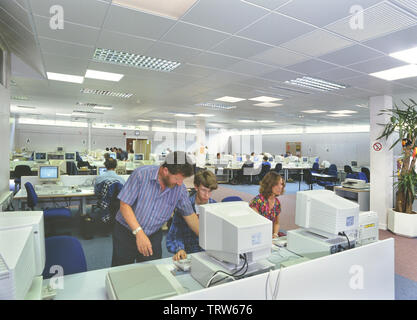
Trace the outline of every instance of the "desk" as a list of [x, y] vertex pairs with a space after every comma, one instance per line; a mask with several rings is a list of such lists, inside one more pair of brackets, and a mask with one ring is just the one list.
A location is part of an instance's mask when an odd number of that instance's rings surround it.
[[360, 189], [348, 188], [340, 186], [335, 186], [334, 188], [334, 192], [338, 195], [342, 197], [353, 201], [358, 203], [359, 205], [359, 210], [362, 211], [369, 211], [370, 209], [370, 189], [368, 188], [364, 189]]
[[[330, 255], [303, 262], [280, 269], [280, 264], [285, 260], [292, 259], [293, 254], [284, 248], [273, 252], [268, 260], [276, 265], [276, 270], [219, 285], [206, 289], [193, 279], [189, 273], [175, 276], [184, 287], [189, 288], [189, 292], [168, 299], [194, 300], [199, 299], [228, 300], [258, 300], [271, 299], [270, 292], [274, 290], [276, 280], [280, 275], [280, 281], [277, 299], [395, 299], [394, 272], [394, 238], [384, 240]], [[106, 300], [105, 278], [109, 268], [97, 270], [65, 276], [63, 278], [64, 289], [57, 289], [56, 300]], [[351, 271], [354, 266], [361, 266], [361, 274], [367, 275], [363, 288], [352, 287], [359, 274]], [[169, 268], [172, 263], [172, 258], [159, 259], [147, 263], [167, 264]], [[113, 270], [121, 270], [132, 265], [111, 268]], [[49, 279], [43, 281], [44, 286], [49, 284]], [[385, 261], [382, 265], [379, 261]]]

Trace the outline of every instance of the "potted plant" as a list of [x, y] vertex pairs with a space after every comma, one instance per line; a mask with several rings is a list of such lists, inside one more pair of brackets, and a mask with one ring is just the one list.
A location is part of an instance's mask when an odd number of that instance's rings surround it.
[[395, 132], [398, 132], [398, 139], [392, 144], [391, 149], [401, 141], [402, 147], [402, 152], [401, 157], [397, 163], [398, 177], [394, 185], [396, 192], [395, 209], [388, 209], [388, 229], [397, 234], [412, 237], [417, 237], [417, 214], [412, 210], [415, 194], [415, 187], [417, 184], [417, 175], [415, 171], [415, 165], [417, 158], [417, 149], [416, 145], [417, 131], [417, 105], [414, 100], [410, 99], [409, 103], [402, 101], [405, 107], [399, 108], [396, 104], [392, 110], [385, 109], [379, 114], [390, 114], [390, 121], [384, 125], [384, 131], [378, 139], [387, 138]]

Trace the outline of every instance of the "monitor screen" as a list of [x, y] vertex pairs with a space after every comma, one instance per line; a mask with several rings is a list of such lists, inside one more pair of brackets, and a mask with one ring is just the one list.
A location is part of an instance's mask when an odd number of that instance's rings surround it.
[[134, 154], [134, 160], [137, 161], [144, 160], [143, 157], [144, 159], [144, 155], [142, 154]]
[[39, 169], [39, 179], [50, 180], [55, 180], [59, 178], [59, 166], [40, 166]]
[[57, 147], [57, 151], [60, 152], [61, 152], [65, 149], [62, 147]]
[[236, 157], [236, 161], [241, 162], [242, 161], [242, 157], [241, 156], [237, 156], [239, 157]]
[[357, 167], [357, 161], [351, 161], [351, 166], [353, 167]]
[[98, 175], [102, 175], [103, 173], [107, 172], [107, 171], [106, 167], [99, 167], [98, 170]]
[[259, 161], [259, 157], [255, 156], [254, 159], [255, 163], [257, 161]]
[[35, 153], [35, 160], [46, 160], [47, 158], [47, 153], [45, 152], [41, 152], [39, 153]]
[[49, 153], [48, 156], [48, 160], [64, 160], [64, 154], [59, 154]]
[[65, 153], [65, 160], [75, 160], [76, 156], [75, 153]]
[[303, 157], [302, 160], [305, 164], [306, 163], [308, 162], [308, 157]]
[[109, 153], [109, 157], [114, 158], [112, 159], [116, 159], [116, 153], [112, 152], [113, 153]]

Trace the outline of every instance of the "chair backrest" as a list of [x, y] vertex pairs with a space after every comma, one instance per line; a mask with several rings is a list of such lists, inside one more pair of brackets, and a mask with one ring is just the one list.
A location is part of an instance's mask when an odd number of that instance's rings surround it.
[[114, 220], [117, 213], [120, 208], [120, 200], [118, 199], [118, 195], [122, 189], [123, 187], [123, 185], [122, 184], [118, 182], [111, 185], [109, 191], [111, 195], [109, 210], [111, 217], [112, 222]]
[[312, 184], [313, 180], [311, 172], [311, 170], [304, 170], [304, 180], [306, 183], [307, 184]]
[[66, 168], [68, 176], [69, 175], [77, 175], [78, 173], [77, 164], [76, 166], [75, 162], [71, 161], [67, 161], [66, 164]]
[[243, 201], [240, 197], [236, 196], [228, 196], [230, 197], [226, 197], [220, 202], [226, 202], [239, 201]]
[[279, 173], [282, 169], [282, 163], [277, 163], [274, 170]]
[[15, 177], [20, 179], [23, 176], [31, 176], [32, 174], [30, 166], [26, 165], [17, 165], [14, 170], [14, 173]]
[[335, 164], [331, 164], [328, 169], [327, 171], [329, 175], [337, 175], [337, 166]]
[[27, 204], [29, 208], [33, 209], [37, 204], [38, 198], [33, 186], [30, 182], [26, 182], [25, 185], [27, 196]]
[[366, 176], [369, 183], [370, 181], [370, 170], [368, 168], [364, 167], [362, 167], [361, 169], [361, 173], [362, 171]]
[[82, 246], [78, 239], [70, 236], [54, 236], [45, 238], [45, 254], [46, 258], [44, 271], [43, 272], [43, 278], [46, 279], [50, 278], [56, 274], [56, 270], [51, 270], [51, 266], [58, 265], [62, 267], [62, 272], [66, 275], [87, 271], [87, 267], [85, 255]]
[[368, 180], [366, 174], [362, 172], [358, 172], [357, 175], [358, 179], [366, 181], [368, 184]]
[[317, 162], [315, 162], [312, 167], [313, 171], [318, 171], [319, 169], [319, 163]]
[[271, 167], [270, 165], [266, 164], [262, 164], [261, 169], [260, 175], [264, 175], [263, 176], [270, 171]]
[[353, 173], [351, 166], [347, 165], [345, 165], [344, 168], [344, 172], [347, 173]]

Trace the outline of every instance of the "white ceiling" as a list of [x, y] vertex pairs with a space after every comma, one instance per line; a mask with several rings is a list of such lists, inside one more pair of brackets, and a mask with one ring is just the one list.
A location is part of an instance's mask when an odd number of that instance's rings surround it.
[[[407, 64], [388, 56], [389, 53], [417, 46], [417, 7], [414, 0], [198, 0], [178, 21], [118, 6], [106, 0], [0, 0], [0, 33], [13, 53], [12, 66], [12, 96], [26, 96], [28, 101], [12, 100], [12, 104], [37, 107], [29, 112], [44, 118], [59, 118], [55, 113], [70, 113], [74, 110], [96, 111], [90, 108], [77, 106], [77, 102], [111, 105], [115, 108], [110, 111], [100, 110], [89, 116], [97, 121], [137, 124], [136, 119], [173, 119], [172, 112], [205, 113], [215, 114], [214, 118], [207, 118], [206, 123], [219, 122], [230, 128], [255, 128], [260, 124], [237, 123], [238, 119], [275, 120], [274, 124], [263, 124], [264, 128], [296, 124], [302, 126], [357, 124], [369, 124], [369, 109], [356, 106], [367, 103], [370, 96], [388, 94], [397, 99], [417, 96], [417, 77], [389, 82], [372, 77], [369, 73]], [[169, 73], [92, 61], [95, 48], [105, 48], [178, 61], [181, 65]], [[258, 102], [247, 100], [231, 104], [237, 107], [226, 112], [195, 106], [204, 102], [228, 103], [214, 100], [224, 95], [248, 99], [259, 96], [283, 97], [282, 106], [270, 108], [254, 106]], [[85, 79], [83, 85], [47, 80], [46, 72], [65, 73], [84, 76], [86, 69], [92, 69], [125, 74], [120, 82]], [[315, 77], [349, 86], [345, 89], [325, 93], [284, 83], [304, 75]], [[81, 93], [80, 88], [86, 88], [134, 93], [128, 100]], [[49, 25], [51, 15], [49, 11], [54, 4], [64, 8], [64, 30], [52, 30]], [[357, 30], [350, 29], [351, 7], [358, 4], [364, 8], [364, 28]], [[307, 114], [300, 112], [308, 109], [319, 109], [329, 111], [350, 109], [358, 112], [350, 117], [332, 118], [326, 114]], [[178, 118], [190, 125], [195, 123], [195, 118]]]

